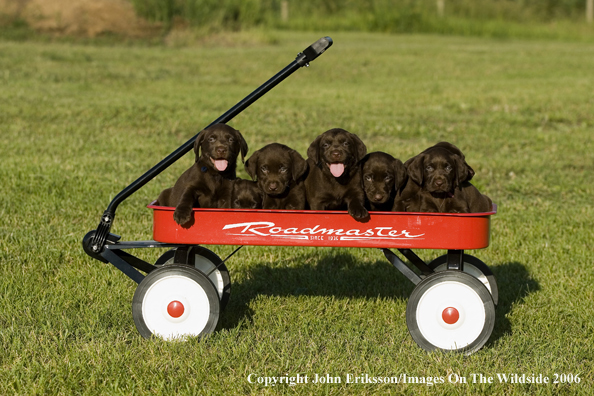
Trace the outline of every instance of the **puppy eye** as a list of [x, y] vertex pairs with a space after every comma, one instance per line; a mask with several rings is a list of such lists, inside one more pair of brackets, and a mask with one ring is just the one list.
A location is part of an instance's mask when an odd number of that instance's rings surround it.
[[232, 137], [231, 138], [230, 136], [229, 141], [231, 144], [234, 140], [234, 138]]
[[208, 141], [212, 143], [212, 142], [216, 141], [216, 138], [212, 136], [208, 138]]
[[373, 179], [374, 178], [370, 175], [366, 175], [365, 177], [366, 181], [372, 181]]
[[288, 170], [289, 169], [285, 167], [281, 167], [280, 170], [281, 173], [286, 173]]
[[448, 164], [445, 168], [446, 171], [449, 172], [452, 170], [452, 167], [449, 165]]
[[435, 169], [431, 166], [427, 166], [426, 169], [429, 173], [430, 172], [434, 170]]
[[388, 175], [388, 176], [385, 177], [385, 181], [391, 181], [392, 179], [392, 177]]
[[322, 146], [324, 149], [329, 147], [330, 146], [329, 143], [323, 143]]
[[261, 169], [261, 170], [263, 173], [267, 173], [268, 172], [268, 168], [266, 166], [262, 166]]
[[346, 141], [342, 144], [345, 146], [349, 146], [349, 142], [347, 141]]

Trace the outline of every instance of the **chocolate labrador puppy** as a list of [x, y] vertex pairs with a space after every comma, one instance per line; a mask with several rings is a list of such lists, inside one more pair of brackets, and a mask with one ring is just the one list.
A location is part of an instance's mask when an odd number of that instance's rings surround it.
[[173, 188], [164, 190], [158, 198], [158, 204], [166, 206], [175, 206], [174, 219], [179, 225], [185, 225], [192, 220], [192, 207], [208, 208], [227, 207], [231, 189], [233, 184], [229, 182], [236, 178], [236, 165], [237, 157], [241, 152], [242, 162], [248, 150], [248, 145], [239, 131], [225, 124], [217, 124], [204, 129], [198, 136], [194, 145], [196, 159], [194, 164], [180, 176]]
[[280, 209], [303, 210], [306, 206], [305, 186], [303, 181], [303, 177], [307, 171], [308, 166], [306, 160], [296, 151], [282, 144], [272, 143], [258, 150], [246, 161], [245, 168], [247, 172], [257, 183], [263, 194], [263, 209]]
[[312, 142], [307, 151], [309, 168], [309, 172], [305, 181], [307, 200], [311, 210], [342, 210], [347, 209], [350, 215], [359, 222], [368, 218], [368, 212], [364, 205], [365, 199], [365, 194], [362, 187], [361, 170], [357, 163], [366, 155], [366, 146], [357, 136], [343, 129], [335, 128], [327, 131], [320, 135]]
[[230, 199], [229, 198], [230, 208], [237, 209], [262, 209], [263, 194], [255, 181], [240, 179], [239, 178], [233, 181], [233, 186]]
[[492, 202], [489, 197], [480, 193], [469, 181], [474, 176], [474, 171], [466, 162], [464, 156], [456, 146], [446, 142], [442, 142], [427, 149], [418, 155], [408, 160], [405, 164], [409, 176], [409, 180], [400, 197], [396, 200], [394, 210], [399, 211], [456, 213], [485, 212], [492, 210]]
[[382, 152], [373, 152], [365, 156], [360, 163], [362, 171], [363, 187], [369, 208], [374, 211], [391, 211], [393, 207], [397, 191], [403, 186], [407, 178], [406, 170], [402, 162], [389, 154]]

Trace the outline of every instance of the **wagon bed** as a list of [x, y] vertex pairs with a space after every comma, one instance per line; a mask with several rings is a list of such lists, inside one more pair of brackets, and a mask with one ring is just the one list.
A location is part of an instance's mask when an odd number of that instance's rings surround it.
[[291, 246], [380, 248], [448, 249], [464, 250], [486, 248], [489, 244], [490, 216], [497, 212], [494, 204], [492, 212], [476, 213], [414, 213], [392, 212], [370, 212], [369, 220], [365, 222], [356, 221], [345, 211], [256, 210], [252, 209], [212, 209], [194, 208], [190, 227], [179, 226], [173, 219], [174, 207], [157, 206], [154, 202], [147, 207], [153, 210], [153, 239], [160, 242], [177, 244]]

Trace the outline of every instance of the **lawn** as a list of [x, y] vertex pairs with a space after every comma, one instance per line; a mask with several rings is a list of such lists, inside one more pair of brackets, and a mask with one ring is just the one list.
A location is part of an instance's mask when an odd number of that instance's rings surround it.
[[[30, 41], [0, 41], [0, 180], [3, 192], [0, 205], [0, 394], [436, 394], [588, 394], [594, 378], [593, 178], [594, 164], [594, 44], [409, 35], [281, 32], [266, 40], [226, 40], [222, 47], [212, 42], [199, 46], [99, 45]], [[105, 208], [117, 193], [295, 58], [296, 53], [326, 34], [334, 38], [334, 46], [308, 67], [300, 70], [229, 123], [243, 132], [251, 151], [277, 140], [305, 154], [311, 140], [327, 129], [339, 126], [359, 135], [370, 151], [385, 150], [403, 161], [442, 139], [458, 145], [477, 174], [472, 182], [498, 204], [498, 213], [492, 218], [490, 247], [469, 252], [488, 264], [498, 279], [499, 297], [494, 331], [484, 348], [471, 356], [425, 352], [414, 343], [405, 324], [406, 303], [414, 285], [390, 265], [377, 249], [246, 247], [227, 262], [232, 282], [231, 300], [212, 336], [183, 343], [143, 339], [136, 330], [130, 309], [136, 284], [113, 267], [87, 257], [80, 244], [84, 235], [96, 227]], [[152, 239], [152, 214], [145, 206], [174, 181], [194, 160], [188, 154], [120, 206], [112, 231], [127, 240]], [[346, 384], [348, 377], [410, 376], [422, 383], [388, 384]], [[299, 375], [309, 377], [308, 384], [264, 386], [256, 378]], [[504, 383], [501, 376], [546, 377], [558, 384]], [[312, 384], [315, 375], [339, 377], [342, 383]], [[153, 262], [163, 251], [147, 248], [135, 253]], [[225, 258], [235, 246], [211, 246], [213, 251]], [[428, 260], [444, 253], [427, 249], [416, 253]], [[426, 384], [436, 377], [445, 383]], [[239, 176], [248, 178], [241, 166]]]

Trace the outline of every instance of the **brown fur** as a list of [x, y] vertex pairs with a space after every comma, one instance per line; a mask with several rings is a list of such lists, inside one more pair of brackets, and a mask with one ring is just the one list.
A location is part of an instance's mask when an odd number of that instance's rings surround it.
[[380, 152], [373, 152], [365, 156], [361, 162], [363, 188], [366, 196], [368, 208], [374, 211], [391, 211], [393, 207], [397, 191], [403, 186], [407, 178], [406, 169], [401, 161], [386, 153]]
[[278, 209], [301, 210], [305, 209], [306, 205], [305, 187], [303, 177], [307, 171], [307, 162], [298, 152], [282, 144], [272, 143], [253, 153], [251, 157], [246, 161], [245, 167], [248, 174], [257, 181], [257, 185], [263, 193], [263, 209]]
[[237, 209], [262, 209], [263, 194], [254, 181], [241, 179], [237, 179], [233, 181], [233, 186], [230, 201], [229, 199], [230, 208]]
[[[324, 132], [313, 141], [307, 151], [309, 168], [309, 172], [305, 181], [307, 200], [311, 210], [347, 210], [354, 219], [362, 221], [368, 218], [368, 212], [364, 205], [365, 199], [365, 194], [362, 187], [361, 171], [358, 163], [366, 154], [366, 146], [357, 136], [343, 129], [336, 128]], [[345, 167], [343, 173], [337, 177], [333, 175], [330, 169], [331, 164]]]
[[[227, 207], [232, 185], [231, 181], [236, 178], [236, 166], [237, 156], [241, 153], [242, 161], [248, 150], [247, 144], [240, 132], [225, 124], [216, 124], [202, 131], [198, 136], [194, 145], [196, 160], [194, 164], [182, 174], [173, 187], [162, 192], [157, 200], [159, 204], [165, 206], [175, 206], [174, 219], [179, 225], [191, 225], [193, 207], [210, 208]], [[218, 170], [214, 165], [215, 160], [227, 160], [227, 167], [223, 170]]]
[[469, 181], [474, 174], [474, 170], [466, 163], [464, 156], [456, 146], [446, 142], [441, 142], [425, 150], [405, 163], [409, 177], [406, 185], [401, 194], [396, 200], [394, 207], [394, 211], [423, 212], [462, 213], [491, 211], [492, 203], [489, 197], [480, 193]]

